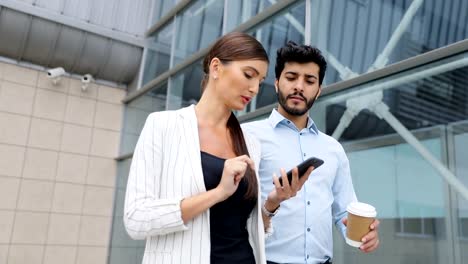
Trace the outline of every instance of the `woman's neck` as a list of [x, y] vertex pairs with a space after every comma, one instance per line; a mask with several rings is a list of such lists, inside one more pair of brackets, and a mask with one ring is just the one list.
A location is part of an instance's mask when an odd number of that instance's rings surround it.
[[226, 127], [227, 122], [231, 114], [231, 110], [220, 100], [213, 95], [207, 90], [206, 90], [195, 107], [195, 110], [199, 125], [200, 124], [205, 126], [220, 127], [218, 126]]

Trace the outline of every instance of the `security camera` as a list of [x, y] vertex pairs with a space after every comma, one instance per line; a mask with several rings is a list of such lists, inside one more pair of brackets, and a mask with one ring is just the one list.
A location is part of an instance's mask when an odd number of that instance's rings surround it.
[[47, 70], [47, 77], [51, 79], [53, 84], [55, 85], [60, 81], [60, 77], [64, 75], [65, 74], [65, 70], [61, 67], [56, 67], [58, 68], [55, 68]]
[[89, 85], [93, 80], [93, 78], [91, 74], [84, 74], [86, 75], [82, 76], [81, 80], [82, 84], [82, 88], [83, 92], [86, 91]]

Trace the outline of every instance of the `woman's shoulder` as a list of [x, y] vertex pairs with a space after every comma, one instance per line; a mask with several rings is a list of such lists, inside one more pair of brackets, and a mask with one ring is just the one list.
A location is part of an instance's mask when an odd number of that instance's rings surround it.
[[174, 120], [179, 116], [186, 116], [191, 117], [193, 110], [193, 106], [188, 106], [190, 107], [186, 107], [175, 110], [169, 110], [153, 112], [148, 115], [147, 120]]

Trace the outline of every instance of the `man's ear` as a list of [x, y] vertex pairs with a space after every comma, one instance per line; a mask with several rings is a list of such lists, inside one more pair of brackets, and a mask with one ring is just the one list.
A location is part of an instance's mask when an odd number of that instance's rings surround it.
[[320, 95], [322, 90], [321, 85], [319, 86], [319, 90], [315, 98], [316, 101]]
[[276, 93], [278, 93], [278, 83], [279, 83], [278, 79], [275, 79], [275, 83], [274, 84]]

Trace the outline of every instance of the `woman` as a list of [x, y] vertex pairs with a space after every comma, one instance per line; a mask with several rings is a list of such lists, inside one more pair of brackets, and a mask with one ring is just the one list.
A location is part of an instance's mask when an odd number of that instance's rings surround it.
[[[224, 263], [266, 263], [264, 252], [264, 232], [271, 216], [263, 206], [256, 171], [260, 156], [259, 144], [252, 138], [244, 135], [232, 110], [242, 110], [258, 92], [259, 86], [267, 74], [268, 60], [266, 52], [256, 39], [244, 33], [230, 33], [219, 39], [211, 49], [204, 61], [205, 76], [202, 83], [203, 94], [198, 104], [178, 110], [153, 113], [148, 117], [136, 147], [129, 175], [125, 205], [124, 221], [128, 234], [135, 239], [147, 239], [143, 263], [184, 263]], [[295, 185], [278, 186], [267, 198], [271, 201], [280, 202], [294, 195], [302, 185], [302, 181]]]

